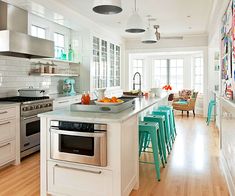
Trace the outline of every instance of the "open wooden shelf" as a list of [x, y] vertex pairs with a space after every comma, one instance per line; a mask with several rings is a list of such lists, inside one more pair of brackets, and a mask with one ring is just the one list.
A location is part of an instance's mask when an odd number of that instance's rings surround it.
[[40, 76], [51, 76], [66, 77], [77, 77], [80, 75], [78, 74], [64, 74], [60, 73], [62, 74], [57, 74], [43, 73], [29, 73], [29, 75]]
[[51, 58], [46, 58], [46, 60], [49, 60], [55, 62], [62, 62], [71, 64], [75, 64], [79, 65], [80, 63], [81, 62], [76, 62], [72, 61], [59, 59]]

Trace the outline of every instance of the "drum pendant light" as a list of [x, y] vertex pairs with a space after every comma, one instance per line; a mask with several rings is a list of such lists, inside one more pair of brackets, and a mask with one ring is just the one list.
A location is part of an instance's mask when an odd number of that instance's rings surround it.
[[150, 16], [147, 17], [149, 17], [148, 20], [148, 27], [145, 33], [144, 34], [144, 35], [142, 39], [142, 43], [150, 44], [158, 42], [157, 41], [157, 39], [155, 34], [154, 29], [155, 28], [151, 27], [150, 22]]
[[100, 14], [110, 15], [111, 14], [116, 14], [122, 12], [121, 4], [121, 0], [94, 0], [93, 7], [93, 11]]
[[153, 28], [148, 27], [142, 39], [142, 43], [148, 43], [146, 44], [156, 43], [157, 41], [155, 33]]
[[141, 18], [137, 12], [136, 4], [136, 0], [135, 1], [135, 10], [133, 14], [133, 15], [130, 16], [128, 20], [126, 30], [124, 31], [131, 33], [141, 33], [145, 31], [143, 22]]

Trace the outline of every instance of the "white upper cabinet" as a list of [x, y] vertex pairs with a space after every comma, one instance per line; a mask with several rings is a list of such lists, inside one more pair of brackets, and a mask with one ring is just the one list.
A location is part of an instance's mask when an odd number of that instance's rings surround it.
[[120, 46], [114, 44], [107, 41], [101, 39], [97, 37], [93, 37], [93, 58], [91, 70], [92, 82], [92, 87], [93, 89], [97, 88], [118, 87], [120, 86]]

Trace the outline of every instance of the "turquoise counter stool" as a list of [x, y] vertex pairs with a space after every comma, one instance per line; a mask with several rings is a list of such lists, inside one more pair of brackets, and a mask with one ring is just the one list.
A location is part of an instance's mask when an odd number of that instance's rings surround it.
[[172, 106], [159, 106], [158, 109], [161, 110], [169, 110], [170, 112], [170, 119], [171, 127], [173, 131], [173, 136], [175, 141], [176, 134], [177, 135], [175, 123], [174, 111]]
[[172, 149], [173, 139], [171, 131], [170, 120], [170, 111], [162, 110], [156, 110], [152, 112], [152, 115], [163, 115], [165, 118], [165, 128], [166, 138], [166, 142], [170, 149], [171, 151]]
[[[153, 152], [154, 162], [140, 161], [142, 163], [153, 164], [155, 165], [156, 175], [159, 182], [160, 180], [160, 170], [159, 153], [158, 145], [157, 132], [159, 131], [159, 127], [158, 123], [150, 122], [146, 122], [143, 121], [139, 122], [139, 156], [141, 156], [141, 153], [144, 147], [144, 141], [147, 136], [150, 135], [151, 142], [152, 144], [152, 148]], [[163, 165], [164, 167], [164, 162]]]
[[[155, 115], [146, 115], [148, 116], [144, 117], [144, 122], [154, 122], [158, 123], [159, 127], [160, 132], [159, 130], [158, 134], [159, 132], [158, 139], [158, 144], [162, 144], [158, 146], [160, 147], [159, 148], [163, 156], [165, 163], [167, 163], [166, 148], [167, 148], [166, 145], [167, 147], [165, 140], [165, 135], [164, 124], [165, 118], [162, 114], [161, 116]], [[148, 144], [146, 141], [144, 145], [144, 151], [147, 146]], [[169, 150], [168, 148], [168, 152], [169, 154]]]
[[215, 100], [211, 100], [209, 103], [208, 107], [207, 120], [206, 122], [208, 126], [210, 123], [212, 111], [216, 104]]

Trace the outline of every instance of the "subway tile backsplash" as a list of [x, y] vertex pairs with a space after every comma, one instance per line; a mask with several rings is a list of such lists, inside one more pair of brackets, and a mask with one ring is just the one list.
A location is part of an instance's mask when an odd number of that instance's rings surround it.
[[[0, 97], [13, 96], [18, 95], [18, 91], [17, 90], [21, 88], [27, 88], [31, 86], [35, 88], [40, 88], [45, 89], [48, 94], [62, 93], [63, 87], [63, 80], [67, 77], [61, 77], [39, 76], [35, 76], [31, 75], [30, 77], [29, 73], [31, 68], [31, 61], [28, 59], [19, 58], [3, 56], [0, 56]], [[60, 65], [57, 65], [63, 68], [67, 68], [70, 66], [66, 64], [68, 63], [60, 63]], [[78, 81], [75, 88], [76, 89], [78, 90]]]

